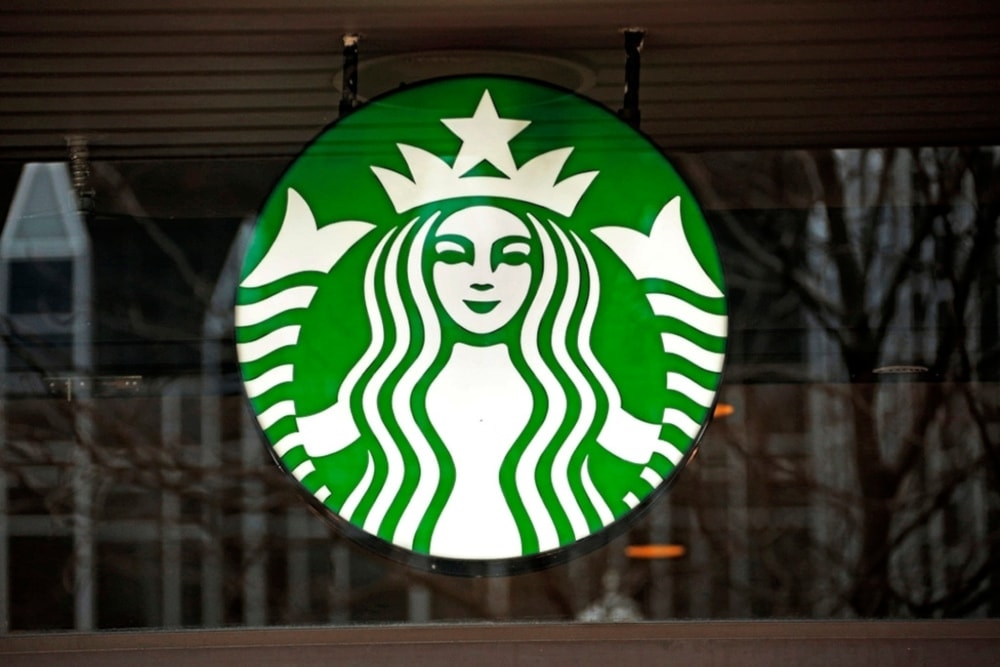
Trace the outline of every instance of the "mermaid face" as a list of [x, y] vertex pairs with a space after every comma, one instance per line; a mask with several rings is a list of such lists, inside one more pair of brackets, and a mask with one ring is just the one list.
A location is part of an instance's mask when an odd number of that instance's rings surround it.
[[432, 282], [444, 309], [453, 321], [468, 332], [476, 334], [490, 334], [505, 326], [518, 312], [528, 295], [532, 274], [529, 262], [532, 247], [528, 228], [519, 218], [505, 210], [488, 206], [475, 206], [457, 211], [442, 222], [430, 242], [434, 255]]

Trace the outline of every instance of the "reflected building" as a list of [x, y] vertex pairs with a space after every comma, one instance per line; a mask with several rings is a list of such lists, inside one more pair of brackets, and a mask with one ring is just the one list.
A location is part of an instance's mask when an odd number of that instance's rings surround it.
[[[514, 577], [454, 579], [411, 570], [367, 553], [314, 515], [268, 455], [241, 391], [234, 352], [232, 302], [249, 223], [238, 218], [160, 220], [151, 216], [80, 214], [66, 165], [27, 165], [0, 239], [0, 309], [4, 314], [0, 531], [0, 620], [8, 630], [72, 629], [520, 619], [702, 618], [990, 615], [1000, 606], [996, 458], [999, 439], [996, 216], [983, 203], [970, 167], [951, 180], [946, 169], [956, 150], [831, 152], [835, 181], [791, 154], [701, 156], [709, 175], [725, 183], [726, 170], [764, 172], [759, 161], [770, 161], [789, 173], [815, 169], [810, 178], [775, 178], [772, 191], [707, 212], [720, 244], [732, 301], [729, 361], [720, 397], [734, 412], [710, 426], [693, 463], [632, 530], [599, 551], [546, 571]], [[626, 544], [683, 544], [682, 559], [641, 561], [625, 558]]]

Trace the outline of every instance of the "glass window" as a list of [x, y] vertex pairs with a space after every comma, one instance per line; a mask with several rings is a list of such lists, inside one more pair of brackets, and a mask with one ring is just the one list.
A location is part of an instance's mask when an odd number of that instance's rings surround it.
[[[242, 393], [234, 351], [232, 308], [241, 233], [283, 166], [278, 159], [95, 163], [95, 208], [87, 218], [90, 320], [74, 327], [72, 262], [58, 259], [8, 261], [0, 521], [8, 588], [0, 603], [12, 630], [94, 629], [532, 620], [601, 621], [709, 618], [923, 618], [996, 616], [1000, 608], [1000, 484], [1000, 352], [998, 210], [993, 199], [1000, 180], [1000, 151], [986, 146], [679, 154], [672, 157], [703, 205], [720, 250], [730, 297], [730, 340], [720, 402], [695, 459], [624, 535], [564, 565], [517, 576], [455, 578], [413, 569], [373, 554], [315, 515], [268, 454]], [[80, 345], [88, 349], [86, 366], [68, 361]]]
[[72, 262], [65, 260], [40, 260], [17, 260], [9, 262], [9, 282], [10, 286], [9, 307], [9, 315], [35, 314], [64, 314], [72, 312], [73, 303], [71, 287], [72, 283]]

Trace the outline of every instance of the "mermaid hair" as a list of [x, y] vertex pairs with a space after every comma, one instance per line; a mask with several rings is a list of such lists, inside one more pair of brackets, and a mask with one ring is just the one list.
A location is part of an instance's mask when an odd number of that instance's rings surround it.
[[[616, 390], [591, 349], [590, 339], [600, 296], [600, 283], [593, 258], [577, 233], [563, 231], [546, 210], [511, 210], [527, 225], [538, 254], [528, 302], [512, 325], [520, 329], [510, 356], [530, 388], [533, 406], [526, 428], [512, 444], [498, 472], [502, 492], [518, 528], [524, 554], [553, 549], [583, 537], [613, 520], [609, 507], [589, 477], [587, 462]], [[369, 444], [369, 471], [341, 509], [341, 516], [398, 545], [428, 554], [434, 527], [452, 491], [455, 469], [451, 455], [427, 417], [427, 389], [448, 358], [442, 308], [428, 287], [427, 254], [429, 234], [458, 206], [439, 206], [384, 234], [370, 258], [364, 277], [365, 300], [369, 304], [370, 346], [344, 380], [352, 414], [357, 415], [363, 440]]]

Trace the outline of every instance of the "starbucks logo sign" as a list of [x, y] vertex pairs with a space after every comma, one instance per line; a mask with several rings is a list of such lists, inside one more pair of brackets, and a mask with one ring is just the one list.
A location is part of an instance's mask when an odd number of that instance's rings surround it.
[[236, 305], [237, 349], [248, 398], [276, 458], [294, 479], [345, 528], [388, 553], [446, 570], [492, 566], [503, 560], [510, 570], [557, 558], [573, 545], [595, 545], [677, 474], [709, 419], [722, 369], [727, 320], [719, 261], [702, 213], [668, 161], [647, 140], [598, 105], [543, 84], [499, 77], [469, 77], [426, 82], [378, 99], [324, 131], [290, 166], [263, 208], [246, 255]]

